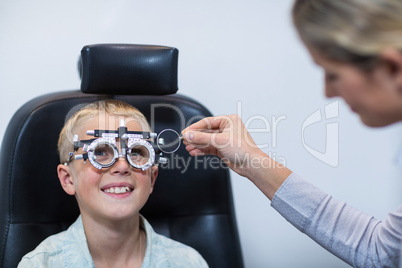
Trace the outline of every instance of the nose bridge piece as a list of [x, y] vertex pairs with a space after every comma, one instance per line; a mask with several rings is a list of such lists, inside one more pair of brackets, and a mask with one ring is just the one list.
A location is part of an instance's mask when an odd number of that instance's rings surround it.
[[111, 171], [114, 173], [121, 173], [123, 174], [130, 173], [131, 167], [130, 163], [129, 163], [124, 155], [120, 153], [114, 164], [111, 167]]

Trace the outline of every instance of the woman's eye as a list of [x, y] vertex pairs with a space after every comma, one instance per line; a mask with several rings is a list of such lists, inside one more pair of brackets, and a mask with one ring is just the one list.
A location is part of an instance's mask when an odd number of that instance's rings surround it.
[[325, 75], [325, 80], [328, 82], [332, 82], [338, 79], [338, 76], [336, 74], [332, 73], [330, 73], [326, 72]]

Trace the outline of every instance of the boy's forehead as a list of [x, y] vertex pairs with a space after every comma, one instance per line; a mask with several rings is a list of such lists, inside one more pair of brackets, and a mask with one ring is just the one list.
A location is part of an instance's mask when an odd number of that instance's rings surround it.
[[137, 119], [130, 117], [111, 115], [105, 114], [107, 115], [101, 115], [95, 116], [86, 120], [79, 126], [77, 130], [80, 133], [76, 133], [81, 137], [86, 136], [86, 131], [89, 130], [101, 129], [104, 130], [116, 130], [119, 128], [121, 120], [124, 120], [125, 124], [129, 131], [142, 131], [143, 129]]

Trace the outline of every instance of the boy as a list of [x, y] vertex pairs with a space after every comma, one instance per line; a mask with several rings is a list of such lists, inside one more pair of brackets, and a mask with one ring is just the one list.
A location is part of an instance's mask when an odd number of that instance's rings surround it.
[[61, 163], [57, 168], [59, 180], [65, 192], [76, 197], [81, 214], [76, 221], [65, 231], [47, 238], [33, 251], [24, 256], [18, 267], [160, 267], [208, 267], [205, 261], [194, 249], [155, 233], [149, 223], [139, 213], [152, 191], [159, 170], [155, 163], [155, 154], [152, 147], [145, 139], [149, 139], [150, 127], [144, 115], [135, 108], [121, 101], [107, 100], [93, 103], [80, 110], [69, 119], [60, 133], [58, 147]]

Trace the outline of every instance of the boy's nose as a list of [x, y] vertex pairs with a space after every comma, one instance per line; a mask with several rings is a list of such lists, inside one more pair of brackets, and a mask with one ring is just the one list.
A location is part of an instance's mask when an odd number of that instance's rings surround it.
[[113, 174], [127, 175], [131, 173], [131, 167], [126, 158], [122, 155], [120, 155], [112, 167], [112, 170], [111, 170]]

